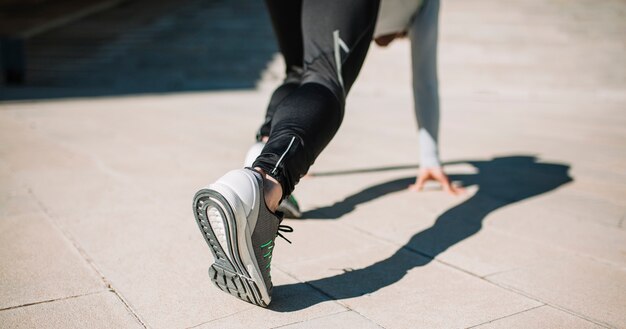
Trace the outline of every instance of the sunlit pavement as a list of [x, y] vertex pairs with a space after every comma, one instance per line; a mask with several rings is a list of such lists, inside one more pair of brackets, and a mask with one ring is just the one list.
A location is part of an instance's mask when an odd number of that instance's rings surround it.
[[192, 217], [191, 202], [196, 190], [241, 164], [261, 119], [272, 88], [277, 85], [283, 68], [280, 59], [267, 55], [254, 85], [183, 85], [181, 92], [129, 88], [130, 92], [38, 92], [38, 100], [27, 99], [31, 87], [0, 89], [10, 99], [0, 104], [0, 327], [7, 328], [438, 328], [626, 328], [626, 99], [626, 3], [618, 1], [444, 1], [441, 18], [439, 60], [442, 112], [440, 136], [442, 158], [452, 179], [467, 188], [464, 196], [448, 196], [434, 184], [419, 193], [406, 190], [419, 170], [418, 143], [412, 104], [409, 44], [404, 39], [385, 49], [372, 46], [360, 77], [350, 95], [342, 128], [295, 191], [306, 219], [284, 221], [294, 228], [290, 245], [279, 238], [272, 263], [274, 299], [268, 310], [247, 304], [213, 287], [206, 272], [213, 259]]

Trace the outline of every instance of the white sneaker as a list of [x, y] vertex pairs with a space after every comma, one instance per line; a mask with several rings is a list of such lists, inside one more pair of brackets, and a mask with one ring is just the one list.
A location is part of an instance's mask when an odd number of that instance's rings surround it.
[[263, 178], [259, 172], [249, 168], [230, 171], [212, 184], [196, 193], [193, 203], [195, 219], [216, 261], [209, 268], [210, 278], [220, 289], [248, 302], [265, 307], [271, 302], [272, 286], [270, 271], [270, 264], [276, 236], [281, 234], [277, 231], [291, 232], [291, 228], [280, 224], [282, 219], [268, 209], [265, 203], [263, 191]]

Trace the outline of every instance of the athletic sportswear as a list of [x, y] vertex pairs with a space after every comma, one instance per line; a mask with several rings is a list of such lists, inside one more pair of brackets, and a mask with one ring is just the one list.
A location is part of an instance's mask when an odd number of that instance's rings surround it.
[[269, 140], [252, 167], [259, 167], [280, 182], [283, 190], [283, 198], [291, 193], [298, 182], [306, 173], [317, 157], [334, 136], [343, 119], [346, 96], [357, 77], [371, 42], [379, 5], [379, 0], [288, 0], [266, 0], [281, 52], [285, 57], [287, 77], [284, 83], [273, 94], [266, 121], [259, 134], [269, 133]]

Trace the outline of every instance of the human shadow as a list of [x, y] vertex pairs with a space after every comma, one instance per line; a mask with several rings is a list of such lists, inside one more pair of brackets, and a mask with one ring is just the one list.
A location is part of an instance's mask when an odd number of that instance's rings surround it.
[[[267, 67], [278, 51], [268, 14], [262, 1], [232, 0], [163, 0], [159, 1], [143, 0], [123, 1], [118, 5], [30, 38], [26, 42], [26, 77], [23, 85], [8, 85], [0, 78], [0, 100], [19, 100], [76, 97], [92, 97], [179, 92], [254, 89]], [[28, 10], [29, 3], [20, 4], [23, 10]]]
[[[329, 277], [306, 282], [279, 286], [275, 287], [275, 301], [269, 308], [279, 312], [289, 312], [309, 307], [323, 301], [351, 298], [375, 292], [400, 280], [411, 269], [428, 264], [438, 255], [458, 243], [480, 231], [483, 221], [488, 214], [503, 207], [553, 190], [573, 180], [568, 173], [570, 167], [564, 164], [539, 162], [535, 156], [502, 156], [488, 161], [465, 161], [477, 169], [477, 174], [457, 175], [450, 176], [453, 180], [460, 181], [465, 186], [477, 185], [478, 191], [465, 201], [441, 214], [432, 226], [413, 235], [408, 242], [389, 257], [366, 267], [348, 271]], [[325, 214], [327, 219], [333, 217], [337, 219], [349, 212], [357, 205], [387, 194], [405, 189], [413, 177], [395, 180], [371, 187], [359, 192], [332, 206], [312, 210], [309, 214]], [[294, 295], [298, 292], [298, 298], [280, 298]], [[313, 287], [317, 292], [303, 287]]]
[[[408, 186], [415, 181], [415, 177], [405, 177], [369, 187], [355, 194], [351, 195], [340, 201], [338, 201], [331, 205], [313, 209], [303, 212], [302, 217], [304, 219], [336, 220], [353, 211], [360, 204], [366, 203], [382, 196], [407, 189]], [[456, 180], [456, 176], [450, 176], [450, 178]]]
[[367, 173], [376, 172], [392, 171], [406, 169], [416, 169], [420, 166], [416, 164], [409, 164], [405, 165], [400, 165], [379, 167], [367, 168], [353, 169], [333, 171], [319, 172], [312, 172], [307, 175], [312, 177], [333, 176], [342, 176], [346, 175]]

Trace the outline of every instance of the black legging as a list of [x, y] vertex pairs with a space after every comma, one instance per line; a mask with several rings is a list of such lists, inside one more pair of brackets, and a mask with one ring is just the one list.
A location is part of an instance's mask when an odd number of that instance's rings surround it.
[[345, 98], [360, 70], [371, 42], [379, 5], [379, 0], [266, 0], [280, 49], [285, 59], [287, 76], [283, 84], [276, 89], [270, 101], [265, 122], [259, 131], [259, 136], [269, 136], [269, 140], [253, 166], [261, 168], [280, 182], [285, 196], [290, 194], [301, 177], [304, 176], [317, 157], [334, 136], [343, 119]]

